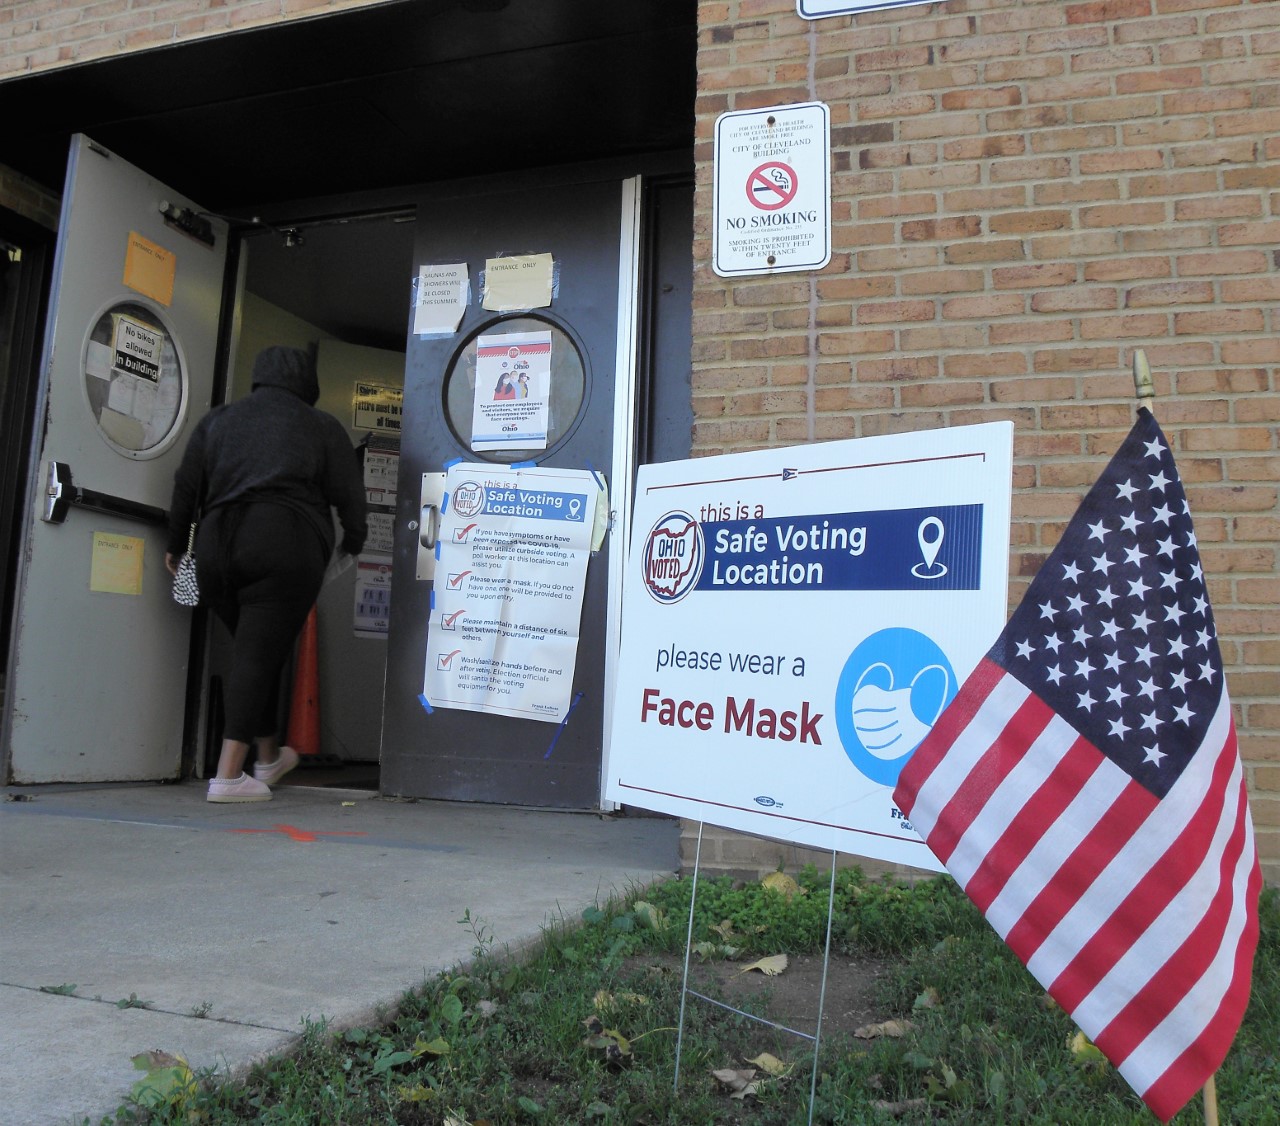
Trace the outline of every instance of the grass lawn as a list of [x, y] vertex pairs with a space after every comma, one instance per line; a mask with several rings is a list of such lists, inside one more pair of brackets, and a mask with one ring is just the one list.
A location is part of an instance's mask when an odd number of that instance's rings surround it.
[[[108, 1123], [428, 1124], [435, 1126], [530, 1124], [803, 1124], [809, 1120], [813, 1043], [745, 1016], [754, 1013], [812, 1034], [821, 986], [829, 875], [808, 871], [747, 886], [701, 878], [692, 933], [692, 988], [733, 1008], [687, 997], [682, 1035], [678, 1035], [691, 883], [674, 879], [588, 911], [547, 931], [537, 946], [514, 959], [481, 920], [460, 920], [475, 936], [474, 960], [408, 992], [383, 1026], [341, 1031], [310, 1025], [297, 1052], [260, 1065], [244, 1082], [222, 1083], [163, 1059]], [[947, 876], [910, 886], [868, 880], [852, 868], [838, 874], [813, 1117], [815, 1123], [1121, 1124], [1158, 1122], [1009, 952]], [[1264, 891], [1251, 1005], [1217, 1082], [1221, 1123], [1280, 1124], [1280, 891]], [[1205, 1121], [1198, 1096], [1173, 1121], [1185, 1126]], [[673, 1092], [678, 1038], [681, 1079]]]

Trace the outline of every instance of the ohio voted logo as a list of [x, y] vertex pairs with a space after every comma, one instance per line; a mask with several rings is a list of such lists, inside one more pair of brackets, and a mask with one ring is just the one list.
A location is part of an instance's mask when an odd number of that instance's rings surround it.
[[651, 597], [662, 604], [672, 604], [681, 600], [695, 587], [701, 574], [705, 558], [705, 546], [700, 524], [686, 512], [676, 510], [665, 514], [652, 527], [645, 542], [641, 563], [644, 583]]
[[486, 501], [486, 490], [482, 485], [474, 481], [461, 482], [455, 487], [452, 499], [454, 511], [461, 517], [466, 518], [479, 514], [484, 509]]
[[842, 746], [855, 767], [866, 777], [885, 786], [893, 786], [907, 760], [931, 730], [958, 690], [955, 674], [945, 654], [933, 640], [916, 630], [897, 627], [880, 630], [861, 641], [847, 660], [837, 684], [834, 711]]

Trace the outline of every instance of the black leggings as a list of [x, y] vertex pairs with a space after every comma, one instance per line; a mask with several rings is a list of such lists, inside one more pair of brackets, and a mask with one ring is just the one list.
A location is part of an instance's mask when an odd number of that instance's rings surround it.
[[225, 687], [223, 737], [248, 744], [256, 737], [277, 733], [281, 669], [319, 593], [327, 561], [318, 534], [304, 516], [287, 507], [266, 503], [256, 503], [212, 511], [199, 525], [197, 548], [197, 573], [203, 599], [225, 624], [233, 637], [232, 665]]

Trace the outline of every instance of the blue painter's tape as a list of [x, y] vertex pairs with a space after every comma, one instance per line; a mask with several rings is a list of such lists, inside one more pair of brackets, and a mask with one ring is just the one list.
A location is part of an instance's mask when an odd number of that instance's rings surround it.
[[558, 727], [548, 748], [544, 756], [544, 761], [550, 758], [561, 735], [565, 728], [574, 709], [583, 697], [583, 692], [579, 691], [574, 697], [569, 706], [563, 719]]
[[436, 607], [436, 593], [433, 587], [430, 593], [430, 610], [434, 610]]
[[537, 462], [533, 460], [528, 461], [512, 463], [510, 467], [517, 470], [535, 468], [537, 467]]
[[433, 709], [425, 694], [420, 694], [418, 697], [418, 701], [423, 707], [428, 714], [433, 714]]
[[439, 561], [441, 557], [441, 548], [442, 544], [441, 541], [437, 541], [433, 550], [435, 559]]
[[441, 509], [441, 516], [443, 517], [448, 510], [450, 495], [448, 492], [442, 494]]
[[447, 460], [443, 463], [443, 467], [446, 471], [453, 466], [462, 462], [463, 458], [459, 456]]
[[606, 485], [603, 477], [594, 467], [589, 459], [584, 459], [585, 466], [592, 474], [596, 481], [598, 487], [602, 492], [606, 490]]

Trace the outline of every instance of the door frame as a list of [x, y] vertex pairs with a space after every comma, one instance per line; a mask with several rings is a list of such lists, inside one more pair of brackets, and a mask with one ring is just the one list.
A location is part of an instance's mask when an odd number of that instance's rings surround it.
[[598, 803], [603, 810], [617, 807], [603, 798], [610, 760], [612, 725], [620, 651], [623, 580], [629, 555], [633, 483], [637, 458], [638, 379], [640, 355], [640, 315], [643, 274], [646, 264], [641, 257], [644, 186], [641, 175], [623, 180], [620, 229], [618, 303], [614, 401], [612, 480], [608, 535], [615, 538], [610, 551], [606, 602], [605, 669]]

